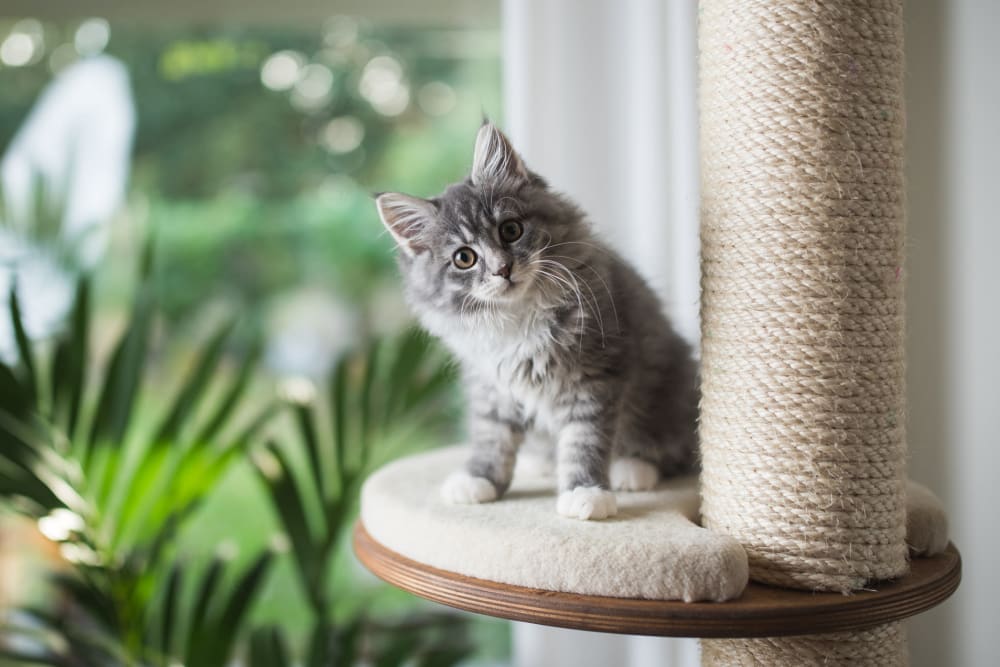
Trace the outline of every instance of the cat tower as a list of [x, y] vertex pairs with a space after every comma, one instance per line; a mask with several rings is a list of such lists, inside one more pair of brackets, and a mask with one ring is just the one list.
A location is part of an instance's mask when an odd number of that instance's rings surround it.
[[462, 448], [439, 450], [394, 462], [372, 475], [364, 490], [354, 549], [364, 564], [389, 583], [451, 606], [506, 618], [593, 631], [702, 638], [705, 665], [901, 665], [907, 662], [902, 620], [943, 602], [959, 585], [961, 564], [957, 550], [947, 543], [945, 515], [931, 492], [905, 480], [903, 309], [903, 69], [901, 1], [706, 0], [700, 10], [702, 173], [702, 471], [700, 479], [674, 480], [649, 493], [619, 494], [619, 516], [601, 522], [578, 522], [557, 516], [551, 479], [520, 474], [501, 503], [456, 507], [439, 500], [438, 486], [464, 457]]

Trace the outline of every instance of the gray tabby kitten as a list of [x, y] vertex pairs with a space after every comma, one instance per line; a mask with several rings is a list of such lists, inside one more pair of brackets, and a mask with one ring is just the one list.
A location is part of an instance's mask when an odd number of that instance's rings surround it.
[[671, 329], [652, 290], [622, 258], [594, 236], [581, 211], [527, 168], [502, 132], [487, 122], [477, 134], [471, 177], [429, 200], [396, 193], [380, 194], [376, 201], [382, 221], [399, 245], [398, 259], [408, 301], [425, 328], [445, 342], [461, 363], [468, 400], [472, 453], [464, 469], [450, 476], [441, 490], [447, 501], [478, 504], [498, 499], [510, 486], [518, 450], [526, 438], [554, 443], [559, 492], [557, 512], [578, 519], [600, 519], [616, 514], [615, 490], [651, 489], [660, 478], [693, 470], [696, 463], [697, 370], [688, 345]]

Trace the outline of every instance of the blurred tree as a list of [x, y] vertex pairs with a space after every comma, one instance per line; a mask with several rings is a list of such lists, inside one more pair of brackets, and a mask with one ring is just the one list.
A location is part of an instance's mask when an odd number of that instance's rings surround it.
[[[162, 266], [172, 276], [162, 303], [166, 317], [175, 322], [191, 315], [197, 304], [214, 295], [237, 300], [241, 309], [265, 308], [270, 298], [302, 283], [329, 285], [337, 297], [361, 310], [361, 323], [372, 318], [366, 310], [373, 294], [391, 275], [392, 258], [367, 195], [372, 191], [392, 188], [430, 195], [464, 174], [471, 154], [471, 139], [484, 111], [498, 109], [499, 65], [496, 33], [375, 25], [348, 17], [335, 17], [318, 26], [139, 26], [112, 23], [107, 51], [128, 65], [138, 111], [132, 199], [136, 211], [160, 225]], [[77, 24], [46, 25], [45, 55], [28, 65], [0, 69], [0, 148], [6, 145], [50, 75], [48, 65], [72, 43]]]

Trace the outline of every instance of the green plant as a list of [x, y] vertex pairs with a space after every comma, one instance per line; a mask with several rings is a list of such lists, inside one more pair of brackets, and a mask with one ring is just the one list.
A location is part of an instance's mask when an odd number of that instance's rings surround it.
[[[9, 311], [20, 357], [15, 368], [0, 364], [0, 495], [22, 514], [37, 520], [43, 533], [61, 543], [61, 553], [73, 566], [72, 572], [51, 578], [59, 603], [56, 609], [25, 609], [14, 615], [0, 633], [0, 655], [54, 665], [159, 665], [182, 659], [190, 666], [222, 665], [233, 652], [244, 616], [269, 567], [271, 556], [263, 553], [235, 584], [224, 583], [225, 559], [217, 559], [200, 578], [198, 598], [181, 613], [180, 582], [191, 577], [190, 568], [172, 553], [172, 541], [180, 525], [192, 514], [274, 411], [270, 405], [239, 428], [233, 428], [235, 410], [251, 379], [257, 346], [242, 354], [234, 373], [220, 373], [225, 345], [234, 325], [226, 322], [208, 342], [188, 375], [179, 385], [153, 429], [137, 410], [139, 395], [154, 382], [148, 377], [155, 307], [149, 274], [152, 253], [148, 246], [142, 264], [142, 276], [127, 324], [106, 366], [91, 380], [88, 343], [92, 338], [90, 280], [80, 279], [67, 331], [44, 356], [45, 345], [30, 341], [24, 330], [16, 288], [11, 290]], [[183, 638], [175, 632], [178, 625], [190, 628]], [[210, 386], [215, 384], [217, 398], [210, 400]], [[49, 358], [48, 373], [43, 373], [43, 357]]]
[[[411, 330], [398, 338], [343, 357], [331, 372], [325, 401], [318, 401], [308, 385], [291, 395], [289, 405], [299, 437], [282, 446], [271, 440], [254, 456], [255, 466], [287, 534], [296, 574], [315, 619], [305, 655], [306, 667], [350, 663], [363, 654], [366, 663], [388, 666], [410, 661], [418, 665], [446, 667], [466, 656], [471, 649], [464, 622], [450, 614], [425, 615], [393, 623], [369, 621], [364, 614], [346, 623], [334, 623], [329, 595], [332, 566], [353, 519], [360, 487], [367, 473], [399, 452], [417, 432], [449, 422], [449, 403], [454, 385], [452, 368], [422, 332]], [[289, 666], [285, 640], [279, 629], [265, 628], [255, 634], [252, 646], [258, 665]]]
[[27, 340], [16, 289], [10, 295], [10, 314], [19, 353], [17, 366], [0, 365], [0, 496], [57, 542], [73, 570], [51, 576], [60, 603], [53, 608], [19, 608], [0, 623], [0, 657], [70, 667], [183, 664], [187, 667], [221, 667], [241, 655], [253, 666], [291, 667], [299, 654], [307, 667], [356, 664], [449, 667], [468, 655], [472, 648], [465, 619], [446, 613], [412, 615], [399, 620], [376, 619], [362, 609], [335, 620], [331, 574], [354, 516], [361, 483], [369, 471], [418, 440], [415, 434], [451, 422], [452, 372], [443, 355], [415, 330], [340, 359], [331, 374], [325, 402], [293, 390], [285, 403], [296, 437], [266, 441], [253, 456], [254, 467], [284, 530], [297, 577], [315, 621], [304, 648], [290, 651], [287, 627], [248, 627], [249, 611], [275, 558], [267, 550], [238, 573], [221, 552], [207, 567], [185, 560], [171, 545], [179, 529], [279, 406], [270, 404], [237, 429], [231, 423], [251, 379], [257, 348], [246, 351], [232, 373], [221, 373], [223, 353], [234, 327], [227, 322], [210, 338], [152, 428], [139, 419], [139, 396], [148, 385], [154, 315], [148, 251], [128, 323], [102, 372], [95, 372], [87, 361], [92, 334], [90, 280], [81, 278], [66, 333], [50, 347]]

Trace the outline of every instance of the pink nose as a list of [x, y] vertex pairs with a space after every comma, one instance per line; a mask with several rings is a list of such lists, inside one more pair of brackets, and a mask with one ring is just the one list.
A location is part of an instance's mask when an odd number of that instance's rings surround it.
[[493, 275], [500, 276], [508, 281], [510, 279], [511, 269], [511, 263], [503, 263], [499, 268]]

